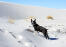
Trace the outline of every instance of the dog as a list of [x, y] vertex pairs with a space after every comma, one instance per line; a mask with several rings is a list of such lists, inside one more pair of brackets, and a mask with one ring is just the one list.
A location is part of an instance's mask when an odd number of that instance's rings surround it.
[[41, 26], [36, 23], [36, 19], [34, 20], [31, 19], [31, 23], [33, 26], [35, 31], [40, 32], [42, 32], [45, 38], [48, 39], [49, 39], [48, 33], [47, 30], [49, 30]]

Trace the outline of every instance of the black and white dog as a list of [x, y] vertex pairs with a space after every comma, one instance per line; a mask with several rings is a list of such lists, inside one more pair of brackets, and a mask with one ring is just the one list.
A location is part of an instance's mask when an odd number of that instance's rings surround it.
[[41, 26], [36, 23], [36, 19], [34, 20], [31, 19], [31, 23], [33, 26], [35, 31], [40, 32], [42, 32], [45, 38], [48, 39], [49, 39], [48, 32], [47, 34], [47, 29]]

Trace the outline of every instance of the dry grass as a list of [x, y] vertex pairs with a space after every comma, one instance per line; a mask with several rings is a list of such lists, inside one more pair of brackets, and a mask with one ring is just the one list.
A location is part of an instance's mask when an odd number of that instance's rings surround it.
[[35, 16], [28, 16], [27, 18], [26, 16], [26, 21], [30, 21], [31, 19], [35, 19]]
[[15, 22], [15, 20], [13, 19], [9, 19], [8, 22], [12, 24], [16, 23]]
[[53, 19], [53, 17], [51, 16], [47, 16], [47, 19]]

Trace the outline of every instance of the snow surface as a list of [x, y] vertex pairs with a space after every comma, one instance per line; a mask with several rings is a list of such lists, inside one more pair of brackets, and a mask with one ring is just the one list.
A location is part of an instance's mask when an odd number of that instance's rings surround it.
[[[21, 9], [21, 8], [23, 8], [22, 6], [16, 5], [14, 4], [14, 6], [12, 6], [13, 4], [9, 4], [9, 3], [4, 3], [2, 2], [0, 3], [1, 6], [0, 6], [0, 9], [1, 11], [0, 11], [0, 47], [66, 47], [66, 22], [65, 21], [66, 21], [66, 16], [65, 16], [66, 14], [65, 13], [66, 13], [65, 9], [64, 12], [62, 10], [57, 10], [55, 11], [54, 9], [50, 9], [52, 12], [56, 12], [56, 13], [52, 13], [53, 17], [54, 17], [54, 20], [48, 20], [48, 19], [46, 19], [46, 16], [43, 16], [43, 15], [47, 15], [50, 12], [47, 13], [48, 10], [46, 12], [44, 11], [46, 8], [42, 8], [43, 10], [41, 10], [41, 7], [34, 7], [34, 9], [32, 7], [24, 6], [24, 8], [27, 10]], [[32, 16], [35, 15], [36, 17], [35, 18], [37, 19], [37, 23], [42, 26], [48, 29], [48, 33], [49, 35], [52, 39], [53, 37], [58, 38], [58, 40], [47, 40], [44, 38], [42, 33], [40, 33], [39, 34], [35, 32], [31, 24], [30, 19], [26, 20], [26, 17], [29, 15], [29, 16]], [[13, 24], [8, 22], [8, 16], [10, 15], [11, 18], [13, 18], [15, 21]], [[21, 12], [25, 11], [24, 14], [21, 14]], [[17, 13], [21, 15], [18, 16], [16, 13]], [[43, 11], [45, 12], [45, 14], [43, 14]], [[9, 10], [13, 10], [13, 11], [9, 11]], [[6, 6], [3, 6], [3, 5], [6, 5]], [[8, 11], [7, 11], [7, 8], [8, 8]], [[6, 9], [5, 7], [7, 7]], [[47, 9], [49, 9], [48, 7]], [[19, 12], [17, 12], [19, 10]], [[34, 13], [34, 11], [36, 12]], [[26, 14], [25, 16], [24, 14]], [[41, 17], [40, 15], [42, 15]], [[4, 8], [5, 8], [5, 11]], [[9, 8], [12, 8], [12, 9]], [[19, 8], [20, 8], [20, 11]], [[15, 6], [17, 6], [15, 7]], [[14, 13], [13, 12], [14, 11]], [[28, 11], [26, 12], [26, 11]], [[1, 12], [3, 12], [1, 13]], [[5, 12], [7, 12], [5, 13]], [[10, 12], [8, 13], [8, 12]], [[11, 14], [13, 14], [11, 15]], [[10, 6], [11, 5], [11, 6]], [[8, 7], [7, 6], [8, 6]], [[17, 7], [17, 8], [16, 8]], [[15, 8], [16, 8], [16, 9]], [[31, 8], [31, 9], [30, 9]], [[14, 10], [15, 9], [15, 10]], [[18, 10], [17, 9], [18, 9]], [[40, 10], [41, 10], [41, 11]], [[39, 11], [40, 11], [40, 12]], [[57, 12], [56, 11], [57, 11]], [[62, 11], [62, 12], [61, 11]], [[31, 12], [31, 13], [30, 13]], [[40, 12], [41, 12], [41, 13]], [[27, 16], [26, 15], [27, 15]], [[11, 16], [12, 16], [12, 17]], [[43, 18], [44, 17], [44, 18]]]

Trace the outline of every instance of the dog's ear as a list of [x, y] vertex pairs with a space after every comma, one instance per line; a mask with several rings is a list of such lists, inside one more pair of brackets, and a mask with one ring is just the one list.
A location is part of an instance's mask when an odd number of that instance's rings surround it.
[[31, 21], [32, 23], [32, 18]]
[[48, 30], [47, 28], [46, 30]]
[[36, 20], [37, 19], [33, 20], [36, 21]]

